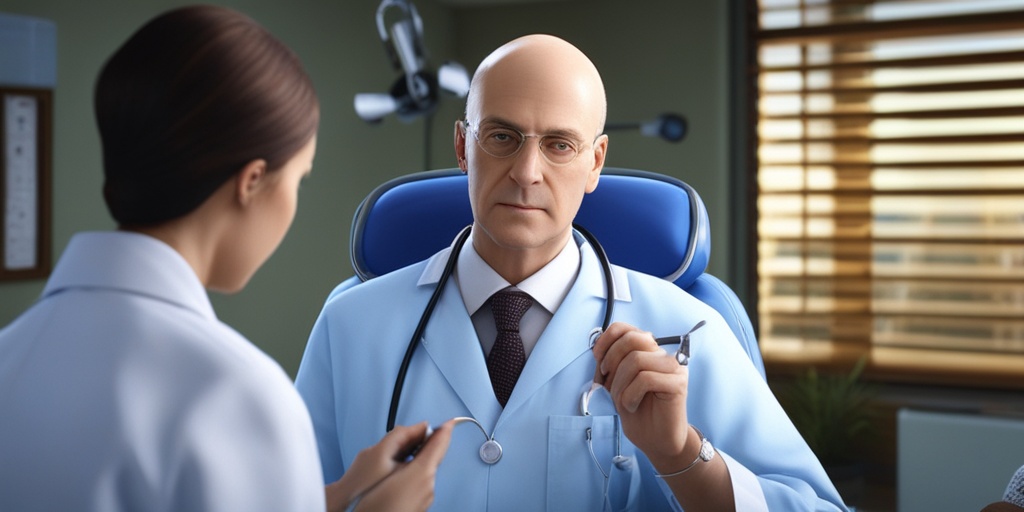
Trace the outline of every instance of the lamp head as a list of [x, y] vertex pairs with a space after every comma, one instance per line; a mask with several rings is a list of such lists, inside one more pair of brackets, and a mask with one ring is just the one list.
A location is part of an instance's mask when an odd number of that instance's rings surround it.
[[659, 137], [667, 141], [674, 142], [679, 142], [685, 138], [688, 126], [685, 118], [677, 114], [670, 113], [666, 113], [659, 116], [657, 119], [641, 124], [640, 128], [643, 135], [651, 137]]
[[[440, 91], [464, 98], [469, 88], [469, 77], [464, 67], [454, 62], [444, 63], [436, 74], [426, 67], [426, 53], [422, 38], [422, 22], [414, 6], [407, 0], [383, 0], [377, 10], [376, 20], [379, 34], [394, 68], [403, 73], [387, 93], [360, 93], [355, 96], [354, 105], [357, 115], [366, 122], [378, 122], [391, 113], [396, 113], [402, 121], [410, 121], [419, 115], [429, 115], [435, 110]], [[387, 22], [384, 16], [390, 11], [398, 11], [400, 15]]]

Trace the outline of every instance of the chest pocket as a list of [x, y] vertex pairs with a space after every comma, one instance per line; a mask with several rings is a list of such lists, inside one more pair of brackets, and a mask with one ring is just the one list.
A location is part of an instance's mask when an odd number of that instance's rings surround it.
[[[596, 416], [553, 416], [549, 417], [547, 495], [547, 510], [637, 511], [640, 486], [639, 470], [635, 455], [635, 448], [621, 433], [618, 417], [614, 415]], [[613, 460], [617, 455], [625, 461], [616, 464]]]

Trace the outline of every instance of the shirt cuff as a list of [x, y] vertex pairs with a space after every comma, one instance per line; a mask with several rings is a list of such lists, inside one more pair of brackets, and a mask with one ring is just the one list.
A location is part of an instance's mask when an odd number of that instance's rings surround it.
[[723, 452], [718, 452], [728, 467], [734, 494], [736, 510], [751, 511], [761, 511], [768, 512], [767, 502], [757, 477], [747, 468]]

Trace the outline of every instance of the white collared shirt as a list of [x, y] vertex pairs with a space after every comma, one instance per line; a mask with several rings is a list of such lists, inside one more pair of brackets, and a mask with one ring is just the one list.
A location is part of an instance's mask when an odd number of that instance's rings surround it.
[[[454, 275], [468, 313], [471, 317], [485, 356], [489, 354], [498, 333], [490, 307], [483, 307], [494, 293], [509, 287], [522, 291], [530, 295], [534, 302], [520, 322], [520, 334], [523, 341], [525, 353], [528, 358], [542, 333], [575, 282], [580, 266], [580, 252], [576, 243], [567, 243], [554, 259], [535, 273], [518, 284], [509, 283], [484, 261], [474, 248], [471, 234], [459, 255]], [[569, 241], [576, 241], [570, 235]]]

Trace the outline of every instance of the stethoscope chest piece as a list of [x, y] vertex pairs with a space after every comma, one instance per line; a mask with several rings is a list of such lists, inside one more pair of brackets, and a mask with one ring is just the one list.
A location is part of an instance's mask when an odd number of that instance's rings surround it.
[[486, 440], [480, 447], [478, 452], [480, 457], [483, 462], [489, 465], [495, 464], [501, 459], [503, 452], [502, 446], [492, 436], [488, 436], [481, 423], [474, 418], [465, 416], [452, 418], [456, 425], [462, 423], [472, 423], [480, 430]]
[[489, 439], [480, 446], [479, 455], [482, 461], [487, 464], [492, 465], [498, 462], [502, 456], [502, 448], [500, 444], [493, 439]]

